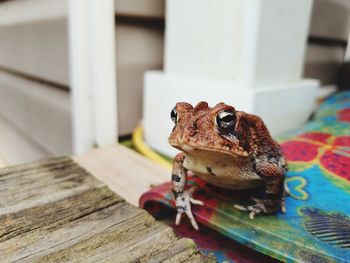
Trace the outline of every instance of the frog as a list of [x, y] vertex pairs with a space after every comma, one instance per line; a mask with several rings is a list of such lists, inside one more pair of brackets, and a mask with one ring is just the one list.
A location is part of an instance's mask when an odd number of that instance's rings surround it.
[[195, 107], [186, 102], [178, 102], [171, 111], [170, 116], [174, 126], [168, 139], [169, 144], [180, 151], [173, 160], [171, 179], [171, 191], [175, 200], [176, 212], [175, 225], [179, 225], [183, 214], [187, 215], [194, 229], [198, 231], [199, 227], [193, 215], [191, 205], [205, 205], [203, 201], [193, 198], [194, 187], [187, 187], [188, 176], [196, 176], [208, 183], [220, 188], [244, 191], [263, 187], [264, 196], [261, 200], [251, 196], [251, 205], [233, 204], [234, 208], [248, 213], [248, 217], [253, 220], [255, 216], [275, 214], [281, 210], [284, 214], [286, 210], [285, 202], [286, 190], [284, 186], [285, 178], [288, 166], [280, 146], [272, 137], [267, 127], [259, 116], [234, 109], [234, 107], [221, 102], [210, 108], [207, 102], [201, 101]]

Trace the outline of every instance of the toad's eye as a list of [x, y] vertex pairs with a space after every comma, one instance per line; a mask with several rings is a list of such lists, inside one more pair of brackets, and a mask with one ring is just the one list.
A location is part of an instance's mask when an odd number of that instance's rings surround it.
[[176, 125], [177, 123], [177, 114], [176, 107], [174, 107], [171, 112], [170, 117], [171, 115], [171, 119]]
[[234, 111], [230, 110], [224, 110], [220, 112], [219, 112], [216, 118], [216, 123], [220, 130], [228, 130], [232, 128], [235, 124], [236, 120], [236, 115]]

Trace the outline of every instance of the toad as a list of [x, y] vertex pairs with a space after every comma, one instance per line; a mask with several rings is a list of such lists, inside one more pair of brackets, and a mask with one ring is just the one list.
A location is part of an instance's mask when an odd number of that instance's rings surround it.
[[237, 110], [233, 107], [220, 102], [214, 107], [209, 107], [206, 102], [200, 102], [194, 107], [186, 102], [178, 102], [171, 112], [171, 118], [175, 125], [169, 137], [170, 145], [182, 151], [174, 157], [171, 181], [172, 192], [175, 199], [177, 211], [175, 223], [179, 226], [182, 214], [186, 213], [194, 228], [198, 230], [198, 226], [191, 210], [191, 204], [204, 205], [202, 201], [194, 199], [191, 194], [192, 189], [186, 189], [187, 175], [192, 174], [201, 178], [212, 185], [229, 189], [247, 189], [257, 187], [264, 187], [265, 194], [263, 200], [252, 198], [254, 204], [245, 206], [237, 204], [233, 206], [240, 210], [247, 211], [251, 220], [257, 215], [277, 213], [280, 208], [285, 213], [284, 190], [284, 180], [287, 169], [287, 164], [280, 147], [271, 137], [269, 131], [260, 117]]

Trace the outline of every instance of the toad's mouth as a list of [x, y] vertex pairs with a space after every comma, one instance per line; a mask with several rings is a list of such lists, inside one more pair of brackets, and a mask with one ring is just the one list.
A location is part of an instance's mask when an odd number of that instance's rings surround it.
[[249, 155], [248, 154], [245, 150], [244, 152], [236, 151], [233, 150], [228, 148], [226, 149], [214, 148], [206, 146], [189, 144], [188, 143], [184, 144], [180, 144], [176, 142], [169, 141], [170, 145], [186, 153], [191, 154], [195, 154], [196, 151], [203, 151], [214, 152], [223, 154], [228, 155], [234, 157], [246, 157]]

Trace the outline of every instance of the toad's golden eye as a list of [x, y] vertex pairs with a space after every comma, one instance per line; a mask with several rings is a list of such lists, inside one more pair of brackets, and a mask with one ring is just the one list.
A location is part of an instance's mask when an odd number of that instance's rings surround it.
[[177, 119], [178, 121], [177, 116], [177, 114], [176, 107], [174, 107], [171, 112], [170, 117], [171, 115], [171, 119], [176, 125], [177, 123]]
[[223, 110], [217, 114], [216, 121], [216, 123], [219, 129], [224, 131], [229, 130], [231, 130], [234, 125], [235, 125], [236, 119], [236, 115], [234, 111], [230, 110]]

